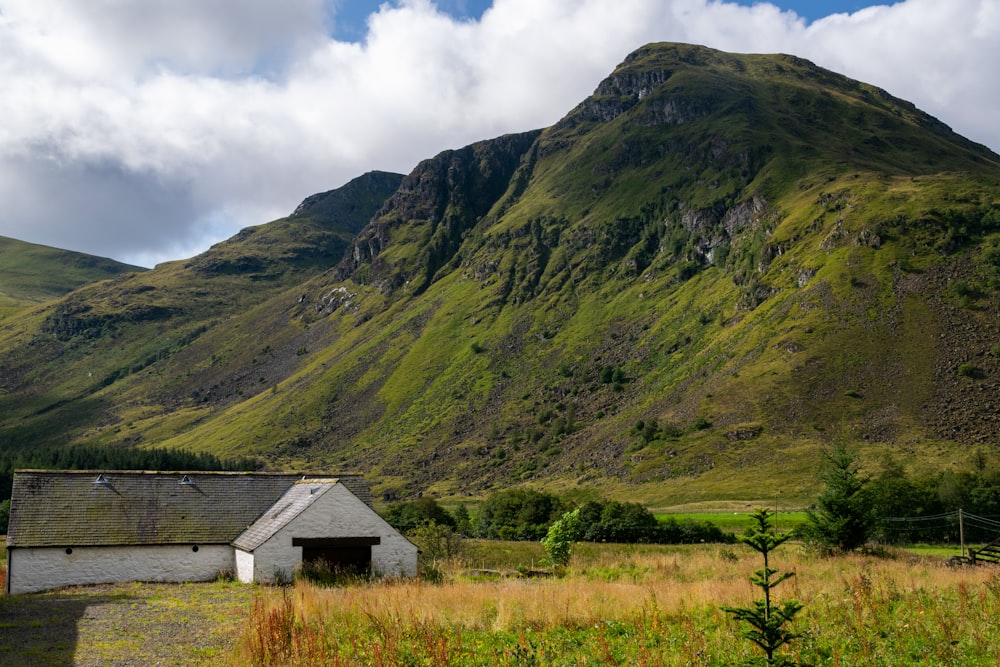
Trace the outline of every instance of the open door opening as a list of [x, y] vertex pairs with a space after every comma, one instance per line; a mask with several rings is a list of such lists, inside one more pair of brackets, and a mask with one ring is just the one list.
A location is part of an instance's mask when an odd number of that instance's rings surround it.
[[302, 563], [313, 565], [323, 562], [333, 571], [343, 574], [348, 574], [366, 576], [371, 574], [371, 547], [380, 544], [380, 537], [354, 537], [350, 538], [293, 538], [292, 542], [293, 546], [302, 547]]

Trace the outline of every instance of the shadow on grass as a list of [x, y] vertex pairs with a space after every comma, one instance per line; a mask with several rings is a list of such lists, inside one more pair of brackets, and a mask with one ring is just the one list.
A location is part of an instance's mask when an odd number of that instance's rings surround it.
[[[83, 594], [77, 592], [0, 596], [0, 664], [9, 667], [22, 666], [49, 667], [73, 665], [79, 638], [79, 625], [86, 616], [89, 608], [101, 605], [126, 603], [135, 597], [127, 594]], [[88, 664], [84, 655], [78, 664]]]

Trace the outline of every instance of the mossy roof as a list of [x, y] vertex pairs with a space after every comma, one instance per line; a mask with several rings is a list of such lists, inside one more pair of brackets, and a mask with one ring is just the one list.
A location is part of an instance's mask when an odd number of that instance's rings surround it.
[[[229, 544], [266, 512], [304, 475], [297, 473], [229, 473], [205, 472], [92, 471], [15, 471], [7, 543], [7, 547], [47, 547], [191, 544]], [[357, 495], [367, 493], [367, 485], [359, 475], [347, 475], [344, 485]], [[370, 505], [370, 496], [360, 498]]]

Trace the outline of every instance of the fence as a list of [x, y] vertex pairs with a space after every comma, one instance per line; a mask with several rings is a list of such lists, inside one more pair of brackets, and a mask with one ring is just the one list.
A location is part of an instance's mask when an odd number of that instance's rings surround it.
[[961, 544], [964, 552], [965, 543], [988, 543], [1000, 537], [1000, 520], [968, 513], [961, 510], [934, 515], [911, 517], [882, 517], [881, 522], [882, 538], [891, 543], [933, 543], [948, 542]]

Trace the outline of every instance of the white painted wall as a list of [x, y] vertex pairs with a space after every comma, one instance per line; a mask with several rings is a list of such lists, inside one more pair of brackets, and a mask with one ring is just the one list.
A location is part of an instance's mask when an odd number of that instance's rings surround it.
[[254, 577], [256, 581], [268, 583], [291, 575], [302, 560], [302, 547], [291, 546], [294, 538], [380, 537], [380, 544], [372, 547], [372, 568], [374, 573], [383, 576], [396, 576], [415, 577], [417, 573], [417, 548], [364, 503], [340, 484], [331, 488], [299, 515], [254, 551]]
[[234, 572], [234, 548], [228, 545], [198, 545], [198, 551], [194, 551], [191, 545], [168, 545], [162, 546], [86, 547], [72, 547], [72, 553], [67, 554], [65, 548], [16, 548], [8, 551], [8, 576], [11, 594], [36, 592], [66, 586], [135, 581], [168, 582], [211, 581], [218, 577], [221, 572]]
[[237, 579], [243, 583], [254, 583], [254, 564], [255, 558], [253, 553], [247, 552], [240, 549], [234, 549], [235, 553], [235, 572]]

